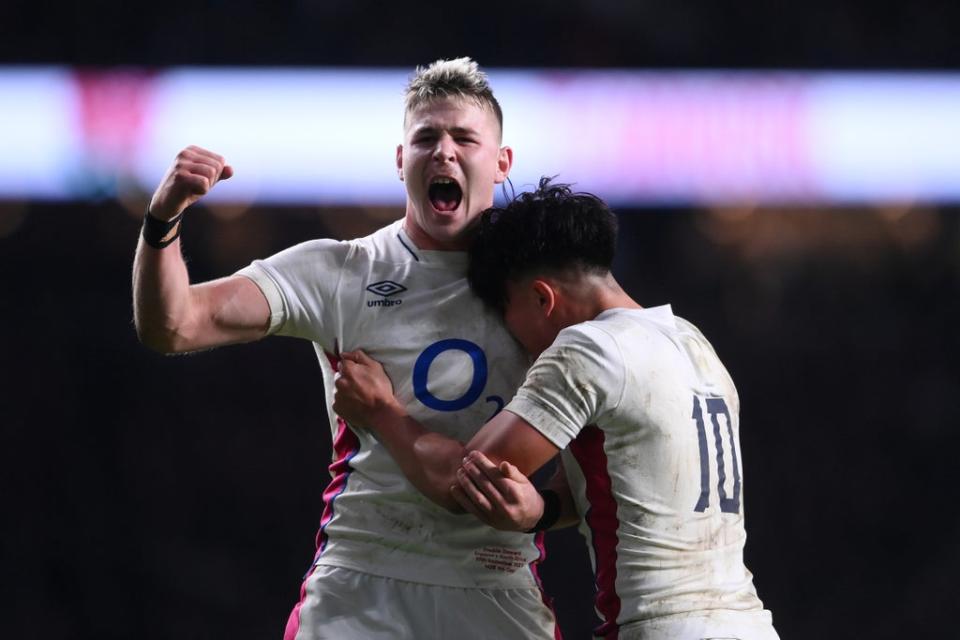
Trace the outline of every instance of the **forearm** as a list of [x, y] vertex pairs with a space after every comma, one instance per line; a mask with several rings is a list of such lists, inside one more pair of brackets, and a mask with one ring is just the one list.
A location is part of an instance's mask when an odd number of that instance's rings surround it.
[[464, 445], [456, 440], [428, 430], [407, 414], [394, 411], [381, 414], [372, 430], [377, 434], [379, 440], [387, 449], [406, 477], [424, 496], [445, 509], [459, 513], [463, 510], [450, 493], [450, 489], [456, 482], [456, 474], [465, 453]]
[[239, 276], [194, 286], [190, 285], [186, 265], [182, 257], [176, 221], [181, 214], [221, 180], [231, 178], [233, 170], [221, 156], [199, 147], [189, 146], [178, 154], [151, 198], [143, 233], [152, 240], [149, 245], [141, 236], [138, 243], [133, 270], [134, 319], [139, 339], [148, 347], [164, 353], [176, 353], [253, 340], [265, 335], [270, 319], [269, 306], [263, 294], [255, 284]]
[[190, 304], [190, 285], [186, 265], [181, 254], [179, 238], [163, 249], [157, 249], [147, 245], [141, 236], [137, 247], [133, 270], [133, 285], [134, 319], [139, 339], [143, 344], [157, 351], [168, 353], [184, 350], [182, 337], [189, 322]]

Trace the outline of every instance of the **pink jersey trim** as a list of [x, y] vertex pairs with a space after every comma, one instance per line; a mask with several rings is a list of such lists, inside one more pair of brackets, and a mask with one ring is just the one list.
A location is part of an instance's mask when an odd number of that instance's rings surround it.
[[[332, 480], [323, 493], [323, 498], [325, 506], [321, 517], [320, 526], [316, 541], [317, 545], [316, 561], [325, 549], [328, 539], [326, 528], [335, 515], [334, 503], [337, 497], [346, 489], [347, 481], [352, 470], [349, 464], [352, 457], [358, 453], [360, 446], [359, 440], [344, 419], [337, 416], [337, 431], [333, 443], [333, 461], [328, 468]], [[325, 353], [335, 373], [339, 370], [340, 358], [330, 353]]]
[[322, 494], [325, 505], [317, 538], [317, 553], [315, 559], [319, 557], [325, 549], [328, 539], [326, 528], [334, 516], [334, 504], [337, 497], [345, 491], [347, 485], [347, 481], [352, 470], [349, 465], [350, 461], [359, 450], [359, 440], [343, 419], [338, 417], [337, 421], [338, 427], [337, 435], [334, 441], [334, 460], [328, 468], [333, 479]]
[[300, 626], [300, 611], [306, 596], [306, 582], [312, 570], [308, 572], [300, 588], [300, 598], [293, 608], [288, 618], [285, 628], [283, 640], [295, 640], [297, 634]]
[[584, 519], [591, 530], [595, 560], [596, 608], [605, 621], [594, 630], [594, 636], [610, 639], [617, 639], [619, 628], [617, 621], [621, 607], [621, 600], [616, 591], [618, 531], [617, 504], [613, 496], [607, 458], [604, 449], [604, 431], [593, 425], [584, 428], [570, 446], [570, 450], [580, 466], [586, 481], [586, 498], [589, 505]]
[[[313, 564], [305, 577], [300, 590], [300, 599], [292, 610], [285, 627], [284, 640], [294, 640], [300, 628], [300, 610], [306, 596], [306, 583], [318, 559], [325, 549], [328, 541], [326, 528], [334, 516], [334, 504], [336, 499], [346, 489], [347, 481], [352, 470], [349, 463], [360, 447], [359, 439], [342, 418], [337, 417], [337, 431], [333, 443], [333, 461], [328, 468], [332, 479], [330, 483], [323, 492], [324, 507], [316, 540], [317, 551], [315, 555]], [[325, 353], [334, 371], [338, 371], [340, 358], [329, 353]]]

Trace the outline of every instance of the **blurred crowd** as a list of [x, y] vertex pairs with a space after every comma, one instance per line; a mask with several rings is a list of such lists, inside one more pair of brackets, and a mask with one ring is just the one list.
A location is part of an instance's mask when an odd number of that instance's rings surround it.
[[811, 0], [802, 3], [641, 0], [573, 0], [566, 2], [493, 0], [485, 3], [376, 2], [371, 0], [285, 0], [267, 3], [250, 0], [219, 0], [134, 3], [111, 0], [63, 4], [11, 0], [0, 9], [0, 63], [69, 63], [88, 66], [249, 65], [395, 66], [410, 67], [444, 57], [469, 54], [487, 66], [583, 67], [806, 68], [943, 68], [960, 66], [960, 50], [955, 45], [954, 27], [960, 23], [960, 5], [950, 0], [925, 0], [915, 3]]

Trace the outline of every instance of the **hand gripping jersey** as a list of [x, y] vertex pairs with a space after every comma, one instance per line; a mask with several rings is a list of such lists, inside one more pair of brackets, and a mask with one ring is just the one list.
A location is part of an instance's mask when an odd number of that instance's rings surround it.
[[597, 634], [610, 637], [653, 638], [700, 638], [705, 637], [776, 638], [769, 612], [764, 610], [743, 561], [744, 540], [743, 483], [739, 441], [739, 400], [733, 382], [708, 341], [693, 325], [672, 315], [669, 305], [652, 309], [610, 309], [588, 322], [565, 329], [529, 370], [525, 383], [506, 409], [522, 417], [563, 450], [563, 459], [595, 570], [597, 611], [605, 621]]
[[325, 492], [316, 563], [414, 582], [457, 587], [527, 588], [536, 586], [531, 564], [541, 555], [532, 535], [493, 530], [469, 515], [454, 515], [427, 500], [409, 483], [384, 447], [367, 431], [351, 428], [331, 410], [339, 352], [361, 348], [383, 364], [398, 396], [412, 416], [428, 428], [465, 442], [505, 404], [521, 381], [528, 361], [501, 323], [470, 291], [465, 278], [467, 257], [463, 252], [420, 251], [405, 234], [400, 220], [367, 237], [347, 242], [317, 240], [298, 245], [239, 271], [255, 281], [266, 295], [272, 314], [270, 332], [313, 341], [321, 365], [334, 448], [330, 483]]

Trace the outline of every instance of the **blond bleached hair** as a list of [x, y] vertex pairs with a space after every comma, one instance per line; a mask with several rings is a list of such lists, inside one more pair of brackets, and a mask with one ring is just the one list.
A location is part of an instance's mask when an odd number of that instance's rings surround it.
[[502, 132], [503, 120], [502, 110], [489, 84], [487, 74], [481, 70], [477, 62], [467, 56], [448, 60], [440, 59], [425, 67], [417, 67], [406, 88], [405, 95], [405, 116], [413, 110], [432, 101], [452, 97], [459, 97], [471, 100], [483, 108], [489, 108], [495, 115]]

